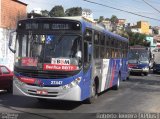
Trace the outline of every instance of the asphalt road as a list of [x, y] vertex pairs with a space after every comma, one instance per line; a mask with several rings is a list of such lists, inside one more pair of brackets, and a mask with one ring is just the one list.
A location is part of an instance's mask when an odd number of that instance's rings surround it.
[[[105, 114], [109, 114], [114, 117], [111, 118], [113, 118], [117, 116], [113, 114], [126, 114], [153, 113], [157, 114], [160, 113], [160, 74], [150, 74], [147, 76], [130, 76], [130, 80], [126, 81], [122, 81], [120, 84], [120, 88], [118, 91], [112, 90], [108, 90], [101, 94], [100, 94], [98, 98], [94, 104], [87, 104], [79, 102], [57, 101], [52, 101], [50, 100], [46, 102], [42, 103], [38, 102], [37, 99], [26, 97], [13, 96], [12, 94], [9, 94], [5, 92], [0, 92], [0, 119], [6, 117], [18, 119], [32, 119], [30, 118], [39, 119], [62, 119], [60, 118], [71, 119], [79, 119], [84, 118], [82, 119], [99, 118], [109, 118]], [[158, 117], [160, 117], [159, 114]]]

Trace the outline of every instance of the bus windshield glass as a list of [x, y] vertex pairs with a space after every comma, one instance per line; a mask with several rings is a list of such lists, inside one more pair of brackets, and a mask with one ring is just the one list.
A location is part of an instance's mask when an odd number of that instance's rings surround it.
[[144, 63], [149, 63], [149, 52], [146, 50], [134, 50], [136, 49], [132, 50], [129, 51], [128, 60], [129, 63], [139, 63], [137, 62]]
[[77, 69], [81, 67], [81, 60], [82, 56], [81, 55], [82, 43], [81, 36], [79, 35], [52, 35], [54, 34], [46, 35], [34, 35], [36, 34], [25, 35], [19, 34], [17, 38], [17, 46], [16, 53], [18, 58], [19, 56], [19, 60], [17, 61], [17, 65], [22, 66], [37, 66], [37, 64], [44, 63], [50, 64], [73, 65], [78, 67]]

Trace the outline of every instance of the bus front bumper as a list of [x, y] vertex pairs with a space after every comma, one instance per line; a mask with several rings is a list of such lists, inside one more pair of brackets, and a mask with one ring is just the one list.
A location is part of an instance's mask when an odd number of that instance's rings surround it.
[[74, 87], [67, 89], [63, 89], [63, 87], [62, 86], [58, 87], [44, 87], [34, 86], [23, 83], [18, 80], [13, 80], [13, 95], [27, 96], [37, 98], [51, 99], [60, 100], [78, 101], [81, 101], [81, 89], [78, 85]]
[[136, 74], [136, 72], [147, 73], [149, 72], [149, 68], [147, 67], [145, 68], [129, 68], [130, 73], [131, 72], [135, 72]]

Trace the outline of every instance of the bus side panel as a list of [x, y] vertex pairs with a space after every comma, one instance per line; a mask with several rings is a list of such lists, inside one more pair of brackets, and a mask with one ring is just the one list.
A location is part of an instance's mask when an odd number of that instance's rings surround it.
[[82, 83], [80, 84], [81, 90], [82, 88], [81, 93], [81, 100], [85, 100], [86, 99], [90, 96], [90, 91], [91, 81], [92, 77], [91, 79], [92, 75], [92, 70], [91, 65], [88, 70], [88, 72], [87, 70], [84, 74], [83, 72]]
[[117, 84], [117, 81], [120, 68], [120, 60], [110, 59], [102, 59], [100, 60], [95, 60], [94, 75], [94, 77], [98, 77], [99, 81], [99, 92], [101, 92]]
[[121, 65], [120, 64], [120, 60], [116, 59], [110, 59], [109, 62], [109, 66], [108, 70], [109, 68], [107, 77], [106, 81], [107, 79], [105, 89], [111, 88], [112, 87], [117, 84], [118, 79], [117, 81], [118, 78]]
[[110, 83], [112, 79], [113, 75], [112, 76], [113, 65], [113, 61], [110, 59], [108, 59], [109, 63], [108, 66], [108, 70], [106, 79], [105, 90], [109, 88], [110, 88]]
[[115, 79], [114, 81], [116, 74], [116, 61], [114, 59], [110, 59], [110, 74], [109, 83], [107, 88], [109, 88], [113, 86], [114, 84], [115, 86]]
[[116, 72], [119, 72], [120, 66], [119, 60], [111, 59], [103, 59], [101, 60], [96, 60], [94, 71], [94, 77], [96, 77], [96, 75], [99, 79], [99, 92], [101, 92], [115, 85], [116, 83], [117, 85], [117, 81], [118, 73]]
[[101, 67], [102, 69], [102, 79], [100, 85], [100, 92], [101, 92], [108, 88], [110, 86], [108, 86], [110, 78], [111, 80], [110, 75], [110, 60], [108, 59], [104, 59], [103, 58]]
[[[118, 74], [120, 73], [121, 65], [122, 67], [121, 59], [102, 59], [101, 62], [101, 76], [99, 76], [99, 87], [100, 87], [99, 89], [100, 91], [98, 92], [101, 92], [107, 89], [112, 87], [117, 84], [118, 80], [118, 76], [122, 74]], [[97, 75], [98, 76], [97, 72], [95, 75]], [[124, 75], [126, 75], [125, 73]], [[96, 68], [95, 69], [96, 71]]]
[[125, 58], [122, 59], [121, 73], [121, 80], [125, 80], [129, 75], [128, 68], [127, 59]]
[[114, 72], [111, 73], [114, 73], [114, 78], [112, 84], [112, 86], [116, 85], [118, 81], [118, 79], [119, 75], [121, 79], [120, 68], [121, 70], [121, 60], [119, 59], [114, 59]]

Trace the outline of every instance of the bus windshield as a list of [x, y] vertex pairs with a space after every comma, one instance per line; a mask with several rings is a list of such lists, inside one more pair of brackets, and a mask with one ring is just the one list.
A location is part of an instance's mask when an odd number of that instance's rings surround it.
[[136, 63], [140, 62], [141, 63], [149, 63], [149, 52], [145, 50], [146, 51], [142, 50], [130, 50], [129, 53], [128, 58], [128, 62], [131, 63]]
[[[17, 38], [17, 47], [16, 51], [17, 57], [19, 57], [22, 59], [27, 57], [31, 62], [31, 59], [37, 60], [37, 63], [52, 63], [52, 60], [57, 58], [62, 59], [68, 59], [72, 65], [76, 65], [79, 66], [81, 61], [82, 56], [77, 55], [78, 52], [83, 52], [81, 51], [82, 47], [82, 43], [81, 36], [79, 35], [39, 35], [23, 35], [19, 34]], [[22, 64], [22, 60], [21, 62], [21, 66], [26, 64]], [[32, 64], [30, 64], [31, 66], [32, 66]], [[34, 65], [33, 63], [33, 67]], [[20, 65], [19, 63], [18, 64]]]

